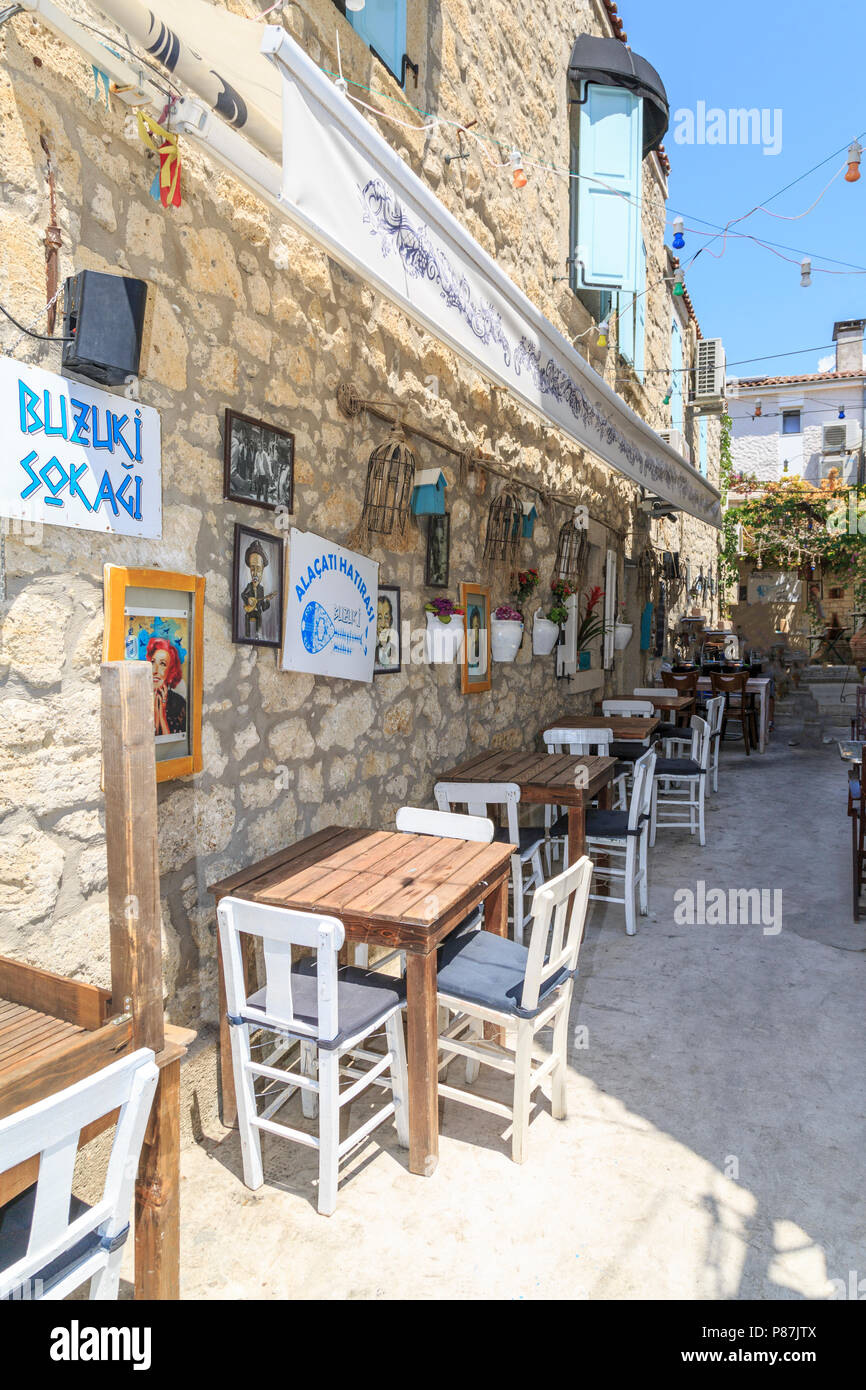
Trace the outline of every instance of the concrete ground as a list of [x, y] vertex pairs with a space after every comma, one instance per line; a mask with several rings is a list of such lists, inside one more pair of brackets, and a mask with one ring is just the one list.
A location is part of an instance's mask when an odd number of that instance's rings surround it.
[[[793, 1299], [830, 1297], [832, 1280], [866, 1276], [862, 1191], [864, 1086], [863, 1037], [866, 925], [851, 922], [845, 770], [834, 747], [800, 752], [781, 742], [748, 759], [733, 741], [724, 747], [720, 794], [709, 799], [707, 847], [679, 831], [661, 831], [651, 861], [650, 917], [627, 939], [620, 908], [592, 908], [573, 1003], [568, 1120], [558, 1123], [544, 1097], [533, 1111], [528, 1162], [512, 1164], [505, 1122], [450, 1101], [443, 1105], [440, 1165], [430, 1180], [412, 1176], [391, 1128], [380, 1129], [345, 1169], [335, 1216], [323, 1219], [315, 1211], [315, 1154], [265, 1136], [265, 1186], [254, 1194], [242, 1186], [238, 1134], [216, 1127], [182, 1154], [182, 1297], [187, 1298], [401, 1298]], [[706, 888], [771, 889], [764, 924], [678, 925], [674, 920], [676, 890], [696, 889], [700, 879]], [[504, 1098], [507, 1079], [487, 1070], [477, 1084]], [[781, 892], [781, 931], [774, 931], [772, 891]]]

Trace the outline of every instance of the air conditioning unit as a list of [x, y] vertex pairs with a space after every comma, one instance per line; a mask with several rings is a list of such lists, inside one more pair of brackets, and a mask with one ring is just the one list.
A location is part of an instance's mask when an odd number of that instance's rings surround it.
[[661, 429], [659, 432], [660, 437], [667, 443], [687, 461], [691, 464], [691, 452], [686, 444], [685, 439], [681, 431], [672, 429]]
[[854, 418], [822, 425], [822, 452], [825, 456], [840, 455], [859, 449], [861, 441], [861, 429], [860, 422]]
[[726, 393], [725, 377], [726, 369], [726, 358], [721, 338], [697, 339], [694, 375], [694, 386], [693, 401], [705, 411], [723, 410]]

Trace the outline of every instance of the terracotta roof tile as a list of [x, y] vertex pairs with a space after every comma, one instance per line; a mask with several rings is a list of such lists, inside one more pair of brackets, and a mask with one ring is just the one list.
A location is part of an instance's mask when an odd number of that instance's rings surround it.
[[767, 387], [790, 384], [830, 382], [841, 380], [858, 380], [866, 374], [865, 370], [840, 371], [783, 376], [769, 376], [738, 379], [738, 385], [749, 388], [756, 387]]

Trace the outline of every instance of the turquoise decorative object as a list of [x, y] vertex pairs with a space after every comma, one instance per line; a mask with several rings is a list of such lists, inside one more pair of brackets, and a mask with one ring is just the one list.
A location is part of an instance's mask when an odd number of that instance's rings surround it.
[[441, 469], [435, 468], [416, 472], [411, 501], [411, 512], [416, 515], [445, 515], [445, 491], [447, 483], [444, 473]]
[[529, 503], [524, 505], [523, 509], [522, 526], [522, 538], [527, 539], [532, 539], [534, 531], [535, 522], [537, 517], [537, 509], [534, 503]]
[[587, 670], [591, 668], [591, 652], [588, 650], [583, 650], [579, 652], [579, 670]]

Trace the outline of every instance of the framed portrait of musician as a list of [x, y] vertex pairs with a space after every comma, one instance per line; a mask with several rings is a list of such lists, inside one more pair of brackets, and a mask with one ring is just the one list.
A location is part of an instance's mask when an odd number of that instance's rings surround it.
[[201, 724], [202, 720], [203, 625], [205, 578], [156, 569], [136, 569], [106, 564], [104, 571], [105, 622], [102, 658], [106, 661], [135, 660], [151, 663], [153, 697], [153, 720], [157, 782], [168, 780], [202, 770]]
[[258, 419], [227, 409], [225, 413], [224, 436], [224, 495], [226, 499], [273, 510], [280, 508], [291, 514], [293, 510], [294, 438], [292, 433]]
[[235, 643], [277, 648], [281, 645], [283, 605], [284, 561], [284, 539], [237, 522], [235, 526], [232, 597], [232, 639]]

